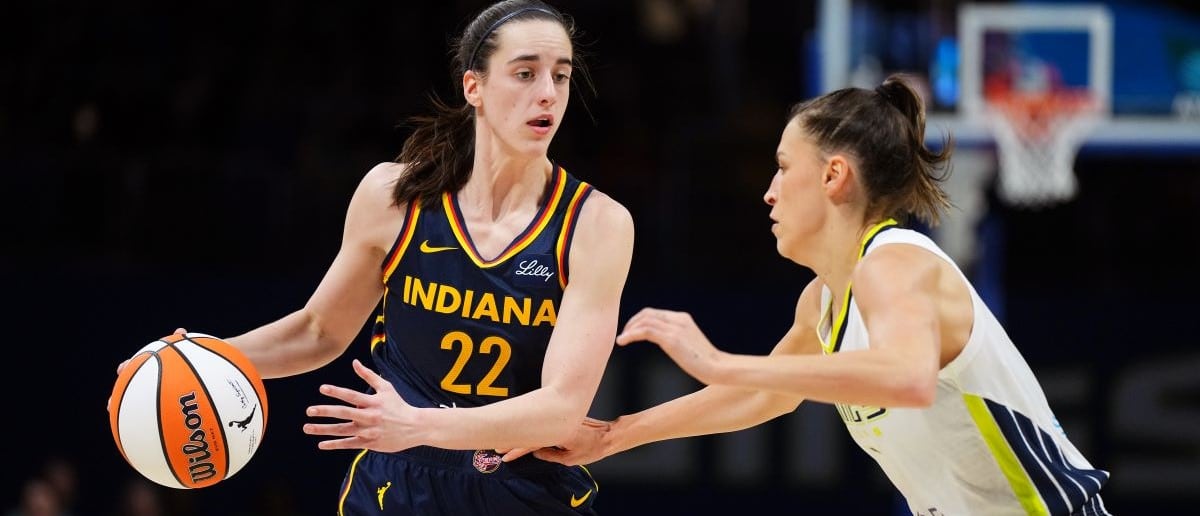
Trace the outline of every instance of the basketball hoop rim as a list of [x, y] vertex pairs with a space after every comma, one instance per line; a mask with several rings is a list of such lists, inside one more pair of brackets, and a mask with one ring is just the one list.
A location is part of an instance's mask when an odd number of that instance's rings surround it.
[[988, 107], [1003, 113], [1028, 113], [1033, 112], [1065, 114], [1069, 116], [1076, 113], [1099, 112], [1099, 104], [1094, 94], [1085, 89], [1068, 89], [1043, 92], [1031, 92], [1009, 91], [989, 94], [984, 101]]
[[1040, 92], [1004, 91], [991, 93], [985, 99], [986, 106], [985, 117], [1010, 125], [1020, 138], [1029, 141], [1053, 136], [1064, 124], [1071, 126], [1090, 126], [1100, 119], [1100, 106], [1094, 94], [1087, 89], [1058, 89]]

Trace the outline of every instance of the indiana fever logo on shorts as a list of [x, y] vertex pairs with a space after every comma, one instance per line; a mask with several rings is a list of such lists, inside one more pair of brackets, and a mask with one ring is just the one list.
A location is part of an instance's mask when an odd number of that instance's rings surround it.
[[479, 471], [486, 474], [495, 472], [499, 468], [502, 463], [502, 456], [491, 450], [476, 450], [473, 456], [472, 462], [474, 467]]

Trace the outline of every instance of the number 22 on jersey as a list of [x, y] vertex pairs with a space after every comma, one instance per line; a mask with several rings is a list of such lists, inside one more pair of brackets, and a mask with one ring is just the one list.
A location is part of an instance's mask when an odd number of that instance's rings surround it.
[[475, 358], [476, 354], [474, 342], [470, 336], [460, 331], [452, 331], [443, 336], [440, 345], [441, 349], [453, 351], [457, 349], [458, 354], [453, 365], [440, 382], [440, 387], [444, 390], [464, 395], [507, 397], [509, 393], [509, 388], [492, 386], [494, 381], [500, 376], [510, 359], [512, 351], [511, 346], [505, 339], [497, 336], [486, 336], [479, 344], [478, 355], [495, 355], [491, 366], [487, 373], [477, 384], [459, 383], [459, 377], [467, 363], [472, 360], [485, 360], [486, 358]]

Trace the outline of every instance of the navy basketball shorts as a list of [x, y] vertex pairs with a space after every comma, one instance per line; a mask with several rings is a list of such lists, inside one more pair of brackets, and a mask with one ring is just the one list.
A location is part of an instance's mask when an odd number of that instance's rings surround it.
[[501, 462], [498, 454], [489, 450], [469, 451], [447, 450], [422, 446], [393, 454], [365, 451], [356, 456], [339, 491], [338, 516], [395, 515], [448, 516], [497, 515], [509, 516], [576, 515], [596, 515], [593, 506], [599, 487], [586, 469], [579, 466], [569, 467], [526, 456], [508, 463]]

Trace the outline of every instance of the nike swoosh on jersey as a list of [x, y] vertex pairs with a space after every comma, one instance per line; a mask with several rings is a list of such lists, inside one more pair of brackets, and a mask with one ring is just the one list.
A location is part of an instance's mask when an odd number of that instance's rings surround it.
[[594, 490], [589, 489], [582, 497], [576, 498], [573, 494], [570, 500], [570, 505], [572, 508], [576, 508], [583, 504], [590, 496]]
[[427, 239], [420, 244], [419, 248], [421, 252], [426, 253], [434, 253], [438, 252], [459, 249], [456, 247], [438, 247], [430, 246]]

